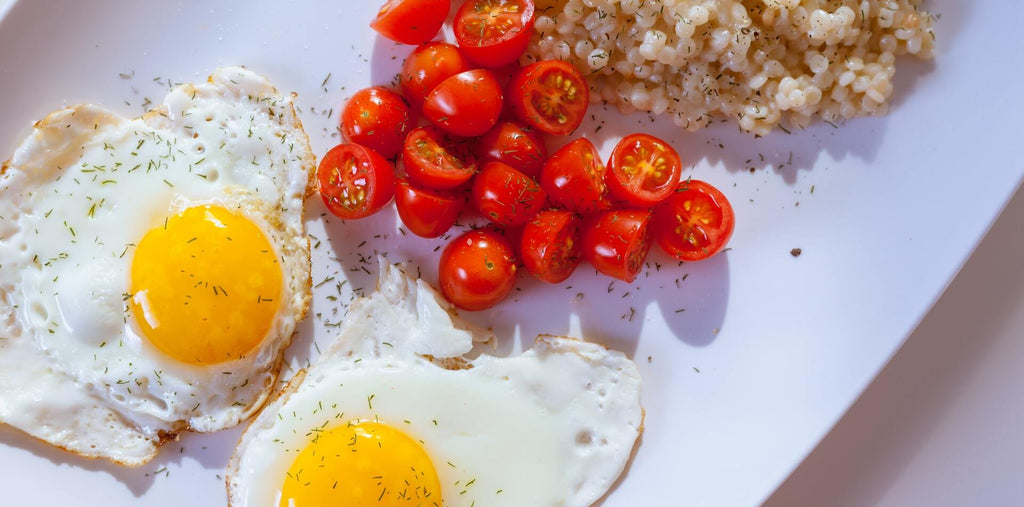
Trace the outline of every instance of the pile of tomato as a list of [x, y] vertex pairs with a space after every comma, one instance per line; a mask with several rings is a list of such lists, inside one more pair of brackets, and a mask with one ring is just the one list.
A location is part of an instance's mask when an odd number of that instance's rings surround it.
[[328, 151], [317, 168], [320, 193], [330, 212], [343, 219], [357, 219], [374, 214], [394, 199], [399, 216], [409, 231], [426, 238], [440, 237], [452, 227], [468, 205], [492, 225], [474, 229], [453, 238], [440, 256], [439, 280], [442, 293], [460, 309], [481, 310], [497, 304], [513, 289], [520, 266], [541, 280], [557, 284], [567, 279], [583, 259], [607, 275], [631, 283], [641, 270], [653, 241], [676, 259], [693, 262], [720, 252], [733, 231], [733, 208], [722, 193], [707, 183], [682, 177], [680, 157], [668, 143], [647, 134], [632, 134], [620, 140], [605, 163], [591, 140], [579, 136], [548, 156], [545, 136], [568, 136], [583, 122], [589, 102], [588, 84], [570, 63], [544, 60], [520, 68], [517, 63], [529, 40], [534, 14], [533, 0], [467, 0], [456, 13], [453, 28], [459, 46], [433, 41], [448, 14], [450, 0], [390, 0], [370, 25], [381, 34], [401, 43], [418, 45], [403, 63], [398, 91], [376, 86], [355, 93], [344, 106], [340, 126], [346, 142]]

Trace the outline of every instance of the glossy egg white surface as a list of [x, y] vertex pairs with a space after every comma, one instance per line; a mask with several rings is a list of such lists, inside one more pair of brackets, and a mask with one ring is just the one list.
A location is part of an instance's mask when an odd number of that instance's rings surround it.
[[[397, 428], [422, 444], [440, 479], [440, 494], [423, 500], [421, 505], [556, 506], [588, 506], [604, 495], [625, 467], [642, 427], [639, 372], [634, 364], [620, 352], [574, 339], [541, 336], [530, 350], [516, 356], [498, 357], [488, 354], [489, 343], [479, 343], [475, 359], [463, 359], [475, 343], [490, 337], [448, 314], [449, 307], [432, 288], [385, 261], [381, 263], [381, 277], [376, 292], [352, 305], [335, 343], [254, 420], [243, 436], [227, 472], [230, 505], [240, 507], [277, 506], [288, 471], [299, 452], [325, 432], [354, 421], [375, 421]], [[338, 488], [346, 488], [348, 476], [331, 474]]]
[[[135, 466], [152, 459], [158, 444], [181, 430], [213, 431], [237, 424], [261, 405], [275, 379], [282, 352], [309, 302], [308, 242], [303, 232], [302, 205], [307, 191], [312, 157], [288, 96], [282, 95], [263, 77], [239, 67], [217, 69], [207, 83], [175, 87], [156, 110], [132, 121], [95, 105], [74, 106], [49, 114], [18, 147], [0, 175], [0, 337], [0, 420], [75, 453]], [[131, 263], [160, 262], [160, 258], [134, 259], [134, 250], [149, 230], [165, 226], [168, 217], [193, 206], [217, 205], [246, 217], [269, 239], [285, 280], [281, 293], [266, 296], [282, 301], [266, 336], [251, 354], [217, 364], [194, 364], [170, 358], [148, 340], [128, 308]]]

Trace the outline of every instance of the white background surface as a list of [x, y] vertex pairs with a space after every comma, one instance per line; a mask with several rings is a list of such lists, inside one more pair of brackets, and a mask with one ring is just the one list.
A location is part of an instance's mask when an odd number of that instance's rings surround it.
[[[730, 319], [714, 340], [637, 340], [638, 326], [613, 326], [605, 339], [642, 357], [654, 353], [646, 394], [651, 400], [679, 388], [685, 397], [681, 417], [667, 417], [673, 406], [652, 404], [645, 444], [620, 494], [669, 488], [677, 471], [642, 458], [666, 446], [694, 449], [693, 455], [682, 457], [683, 477], [706, 498], [717, 493], [748, 499], [774, 484], [779, 467], [805, 441], [813, 439], [849, 400], [873, 365], [886, 356], [892, 333], [917, 317], [926, 297], [976, 234], [992, 201], [973, 203], [963, 181], [928, 179], [907, 166], [922, 159], [983, 158], [993, 171], [1018, 162], [1002, 155], [1019, 135], [997, 128], [978, 139], [989, 148], [978, 153], [951, 144], [937, 145], [912, 134], [922, 118], [930, 134], [948, 137], [993, 126], [964, 101], [954, 113], [936, 108], [954, 82], [959, 97], [974, 100], [979, 92], [995, 102], [991, 114], [1015, 118], [1020, 96], [1002, 97], [1003, 86], [968, 80], [971, 75], [1005, 70], [976, 59], [970, 48], [985, 47], [986, 35], [1014, 26], [1014, 20], [992, 16], [981, 23], [957, 1], [941, 1], [946, 13], [942, 82], [919, 66], [901, 88], [915, 90], [914, 99], [897, 100], [898, 115], [850, 123], [838, 133], [820, 125], [794, 138], [776, 136], [760, 141], [723, 133], [727, 147], [751, 154], [767, 149], [784, 162], [786, 150], [798, 150], [797, 168], [750, 176], [721, 169], [746, 157], [711, 155], [699, 174], [740, 185], [735, 191], [756, 201], [737, 203], [746, 218], [735, 238], [736, 251], [698, 270], [689, 281], [711, 294], [726, 280]], [[1020, 340], [1005, 339], [1021, 292], [1012, 259], [998, 266], [1004, 250], [997, 246], [990, 258], [964, 272], [968, 292], [952, 303], [941, 302], [884, 376], [775, 498], [779, 505], [823, 503], [814, 500], [838, 499], [848, 504], [954, 502], [987, 493], [992, 499], [1011, 500], [1009, 488], [994, 488], [992, 483], [1021, 469], [1004, 462], [1020, 444], [1007, 429], [1019, 426], [1020, 398], [1009, 395], [1021, 382], [995, 374], [1020, 364]], [[51, 109], [54, 101], [94, 99], [116, 107], [129, 85], [113, 77], [130, 65], [143, 80], [158, 75], [200, 79], [215, 65], [242, 55], [285, 87], [318, 84], [328, 69], [341, 74], [366, 67], [361, 55], [315, 47], [282, 57], [277, 51], [297, 34], [331, 37], [343, 16], [334, 2], [328, 10], [333, 16], [310, 16], [300, 26], [313, 28], [310, 35], [286, 24], [265, 27], [263, 48], [245, 44], [247, 34], [267, 18], [212, 2], [207, 21], [180, 15], [183, 4], [157, 3], [156, 8], [129, 8], [130, 3], [118, 3], [128, 25], [98, 14], [100, 8], [117, 2], [96, 2], [71, 24], [60, 22], [61, 8], [37, 19], [48, 29], [27, 29], [19, 40], [16, 71], [49, 76], [19, 88], [3, 102], [22, 125]], [[0, 477], [24, 486], [20, 473], [51, 478], [89, 475], [76, 487], [37, 493], [71, 502], [82, 487], [117, 488], [148, 497], [191, 496], [176, 484], [197, 469], [204, 473], [203, 491], [218, 489], [214, 475], [226, 459], [237, 430], [223, 435], [190, 437], [164, 451], [185, 454], [185, 459], [165, 457], [175, 475], [153, 480], [156, 468], [131, 476], [101, 464], [85, 465], [37, 445], [18, 443], [15, 460], [0, 461]], [[851, 210], [886, 210], [910, 214], [898, 228], [867, 228]], [[841, 286], [810, 293], [798, 284], [831, 276], [836, 262], [849, 271]], [[960, 165], [968, 184], [975, 173], [986, 197], [1004, 191], [978, 167]], [[702, 302], [716, 311], [698, 323], [725, 319], [723, 301], [696, 301], [689, 314], [697, 317]], [[715, 132], [686, 137], [687, 147], [706, 154]], [[63, 36], [112, 39], [102, 45], [54, 44]], [[674, 353], [685, 354], [703, 373], [673, 368]], [[153, 18], [187, 32], [168, 34], [137, 20]], [[505, 323], [523, 319], [522, 305], [492, 316]], [[957, 246], [928, 255], [907, 254], [946, 240]], [[574, 307], [580, 318], [595, 317], [602, 300], [587, 298], [591, 308]], [[301, 97], [320, 107], [343, 96], [319, 97], [306, 88]], [[902, 192], [921, 192], [917, 209], [899, 201]], [[555, 301], [559, 295], [530, 286], [540, 301]], [[808, 139], [826, 145], [826, 150], [800, 150]], [[787, 253], [794, 246], [804, 247], [806, 254], [795, 262]], [[3, 442], [19, 442], [9, 428], [0, 428]], [[998, 1], [977, 3], [990, 16]], [[328, 141], [314, 139], [315, 151], [322, 152]], [[1024, 223], [1022, 217], [1008, 227], [1015, 233]], [[943, 200], [959, 199], [950, 210], [942, 206]], [[361, 22], [355, 36], [370, 37]], [[813, 199], [806, 194], [817, 181], [818, 192]], [[669, 310], [650, 305], [654, 317]], [[760, 320], [737, 320], [742, 311]], [[374, 63], [388, 52], [376, 47]], [[45, 62], [67, 63], [60, 71]], [[865, 242], [883, 248], [859, 250]], [[783, 212], [765, 206], [782, 202]], [[892, 141], [902, 132], [906, 145]]]
[[767, 507], [830, 506], [911, 506], [1024, 505], [1024, 267], [1024, 192], [1020, 190], [972, 257], [900, 351], [832, 431], [769, 500]]

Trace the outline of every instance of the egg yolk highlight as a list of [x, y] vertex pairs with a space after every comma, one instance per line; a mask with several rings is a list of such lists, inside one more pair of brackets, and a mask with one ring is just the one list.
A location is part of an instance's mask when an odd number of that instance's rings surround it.
[[267, 334], [275, 318], [282, 289], [282, 271], [270, 242], [259, 227], [247, 218], [220, 206], [196, 206], [170, 217], [161, 225], [149, 231], [137, 245], [131, 266], [130, 309], [144, 336], [159, 350], [183, 362], [198, 364], [212, 364], [240, 358], [255, 349]]
[[314, 434], [314, 438], [293, 462], [285, 478], [279, 505], [283, 507], [312, 507], [317, 506], [354, 507], [373, 505], [382, 507], [403, 506], [440, 506], [442, 502], [438, 475], [426, 452], [419, 443], [406, 434], [390, 426], [378, 422], [364, 421], [352, 423]]

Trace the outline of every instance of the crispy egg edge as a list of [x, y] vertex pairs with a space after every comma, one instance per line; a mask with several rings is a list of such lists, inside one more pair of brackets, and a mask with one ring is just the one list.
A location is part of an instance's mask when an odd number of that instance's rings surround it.
[[[198, 432], [185, 420], [183, 426], [168, 432], [159, 431], [158, 440], [154, 442], [153, 452], [138, 460], [118, 460], [107, 456], [89, 455], [36, 436], [9, 425], [20, 433], [48, 446], [91, 461], [102, 460], [130, 468], [136, 468], [151, 462], [156, 456], [163, 445], [185, 432]], [[316, 192], [315, 172], [317, 160], [309, 143], [309, 138], [295, 109], [295, 101], [298, 96], [295, 92], [283, 95], [271, 84], [272, 93], [288, 98], [288, 109], [293, 120], [289, 126], [298, 134], [303, 169], [307, 175], [302, 203]], [[298, 372], [280, 392], [275, 394], [274, 389], [283, 365], [284, 354], [297, 332], [293, 331], [290, 336], [286, 337], [279, 348], [271, 369], [271, 382], [242, 414], [239, 424], [244, 423], [262, 410], [269, 400], [276, 400], [291, 387], [292, 380], [305, 378], [305, 370]], [[296, 312], [296, 324], [308, 316], [312, 298], [312, 267], [310, 238], [305, 230], [305, 222], [302, 218], [299, 241], [297, 247], [306, 254], [305, 283], [301, 284], [302, 293], [293, 295], [293, 308]], [[33, 123], [33, 130], [46, 127], [60, 114], [89, 104], [83, 103], [59, 109], [47, 114], [44, 118]], [[167, 112], [166, 106], [160, 105], [135, 118], [144, 119]], [[9, 157], [0, 164], [0, 177], [4, 176], [12, 165]], [[190, 90], [195, 89], [194, 83], [183, 83], [174, 88]], [[4, 199], [9, 187], [0, 187], [0, 199]], [[207, 84], [215, 84], [211, 73], [207, 78]], [[275, 219], [271, 225], [277, 226], [282, 225]], [[281, 244], [282, 249], [291, 249]], [[131, 425], [122, 419], [126, 426]], [[117, 415], [112, 409], [111, 414]]]

